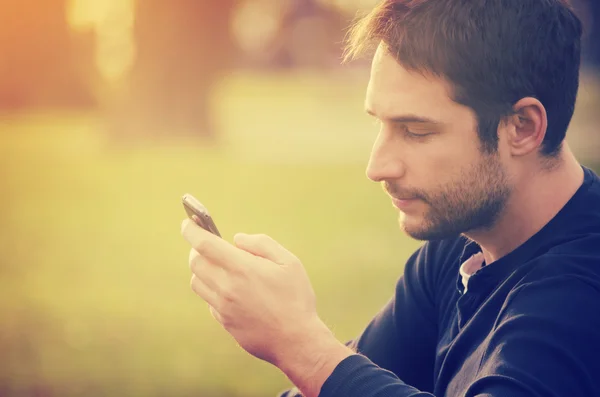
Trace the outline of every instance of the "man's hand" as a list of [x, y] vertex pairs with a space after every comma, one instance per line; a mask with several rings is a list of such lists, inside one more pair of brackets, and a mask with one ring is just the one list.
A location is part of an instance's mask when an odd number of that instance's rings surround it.
[[191, 284], [193, 291], [208, 303], [215, 318], [247, 352], [280, 368], [307, 395], [317, 395], [322, 384], [341, 360], [354, 353], [337, 340], [317, 315], [315, 295], [303, 265], [298, 258], [268, 236], [239, 234], [234, 237], [234, 245], [206, 231], [187, 218], [182, 225], [182, 234], [192, 247], [190, 252], [189, 263], [193, 274]]

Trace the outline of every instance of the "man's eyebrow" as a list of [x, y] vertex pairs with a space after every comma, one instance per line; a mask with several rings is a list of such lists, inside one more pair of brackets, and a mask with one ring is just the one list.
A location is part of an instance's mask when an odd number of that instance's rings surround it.
[[[401, 123], [409, 123], [432, 124], [442, 124], [441, 122], [430, 118], [415, 115], [411, 114], [406, 114], [404, 115], [400, 115], [388, 117], [381, 118], [381, 120], [394, 122]], [[374, 117], [379, 118], [373, 111], [366, 107], [365, 111], [370, 115]]]

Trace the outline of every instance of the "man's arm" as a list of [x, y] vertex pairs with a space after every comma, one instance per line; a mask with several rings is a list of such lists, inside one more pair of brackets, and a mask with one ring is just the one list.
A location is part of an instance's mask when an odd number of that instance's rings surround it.
[[[404, 274], [397, 283], [394, 296], [372, 320], [359, 337], [346, 343], [348, 347], [366, 357], [379, 366], [392, 372], [422, 389], [431, 391], [434, 367], [435, 349], [437, 342], [437, 317], [433, 294], [435, 277], [430, 273], [436, 268], [440, 267], [442, 263], [436, 263], [436, 252], [440, 245], [428, 243], [415, 252], [406, 263]], [[278, 397], [296, 397], [302, 395], [297, 387], [279, 395]], [[334, 344], [331, 349], [337, 349]], [[315, 356], [321, 353], [315, 352]]]
[[[301, 392], [296, 386], [292, 388], [284, 391], [277, 395], [277, 397], [304, 397]], [[356, 351], [355, 345], [356, 341], [354, 340], [350, 340], [345, 343], [345, 347], [346, 346], [350, 348], [354, 351]]]

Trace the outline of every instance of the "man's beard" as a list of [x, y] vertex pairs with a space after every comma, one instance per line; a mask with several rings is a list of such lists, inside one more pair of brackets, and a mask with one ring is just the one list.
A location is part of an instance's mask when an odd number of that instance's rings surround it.
[[388, 181], [384, 183], [384, 188], [393, 196], [403, 198], [416, 198], [425, 203], [427, 209], [422, 215], [422, 221], [416, 225], [405, 222], [407, 215], [401, 214], [400, 225], [408, 235], [419, 240], [439, 240], [451, 237], [474, 230], [485, 230], [491, 228], [504, 208], [511, 191], [507, 175], [495, 154], [484, 154], [479, 164], [472, 165], [462, 170], [457, 178], [449, 181], [432, 192], [396, 189]]

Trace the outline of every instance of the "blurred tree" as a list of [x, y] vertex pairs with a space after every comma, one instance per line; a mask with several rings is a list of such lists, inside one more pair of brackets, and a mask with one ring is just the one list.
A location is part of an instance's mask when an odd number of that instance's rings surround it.
[[134, 30], [136, 46], [136, 58], [129, 77], [129, 88], [124, 105], [120, 109], [117, 131], [122, 139], [154, 138], [178, 136], [201, 136], [210, 139], [215, 137], [216, 131], [211, 119], [210, 99], [213, 86], [233, 64], [236, 49], [230, 31], [230, 22], [236, 0], [144, 0], [137, 2]]
[[244, 0], [238, 9], [235, 18], [234, 28], [238, 42], [245, 51], [245, 63], [251, 67], [266, 68], [316, 69], [321, 70], [339, 66], [345, 29], [351, 18], [342, 10], [322, 1], [312, 0]]
[[279, 61], [290, 66], [308, 68], [312, 67], [323, 68], [340, 65], [342, 43], [344, 36], [344, 29], [348, 22], [341, 13], [332, 7], [321, 3], [315, 0], [288, 0], [289, 6], [288, 12], [282, 17], [282, 28], [279, 36]]
[[36, 107], [56, 107], [89, 106], [95, 103], [89, 83], [89, 78], [92, 71], [92, 41], [90, 37], [76, 37], [69, 29], [66, 17], [66, 0], [41, 1], [37, 0], [3, 0], [0, 15], [0, 109], [13, 110]]

